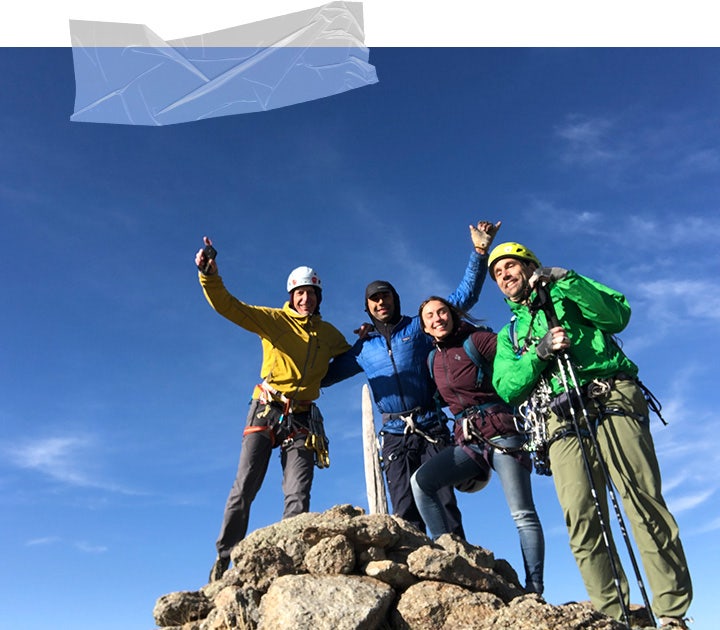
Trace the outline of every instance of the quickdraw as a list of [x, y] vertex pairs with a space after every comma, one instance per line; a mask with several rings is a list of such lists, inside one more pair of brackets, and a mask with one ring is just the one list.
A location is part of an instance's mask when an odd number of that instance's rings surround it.
[[432, 444], [438, 444], [438, 439], [434, 438], [417, 427], [414, 419], [412, 411], [411, 413], [404, 415], [398, 414], [398, 416], [405, 424], [404, 435], [413, 434], [418, 434]]
[[527, 400], [518, 407], [518, 413], [520, 417], [518, 424], [518, 430], [526, 434], [527, 438], [524, 448], [532, 454], [535, 471], [541, 475], [550, 475], [551, 471], [548, 451], [549, 451], [550, 442], [548, 438], [547, 421], [550, 411], [552, 396], [552, 391], [546, 378], [541, 377], [537, 385]]
[[323, 419], [316, 405], [312, 403], [309, 415], [309, 431], [305, 441], [305, 447], [314, 452], [315, 465], [321, 469], [330, 467], [329, 449], [329, 441], [325, 433]]
[[415, 434], [419, 435], [432, 444], [436, 444], [440, 441], [433, 437], [418, 427], [414, 419], [423, 412], [421, 407], [417, 407], [408, 411], [393, 413], [384, 413], [382, 417], [384, 424], [392, 420], [401, 419], [405, 425], [403, 432], [404, 435]]

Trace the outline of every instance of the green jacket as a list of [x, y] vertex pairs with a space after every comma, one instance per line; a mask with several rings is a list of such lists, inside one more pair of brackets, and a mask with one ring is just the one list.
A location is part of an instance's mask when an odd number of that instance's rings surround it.
[[[350, 349], [349, 345], [342, 334], [331, 324], [322, 320], [319, 314], [308, 316], [300, 315], [286, 303], [282, 309], [249, 305], [238, 300], [227, 291], [219, 275], [206, 276], [200, 272], [199, 279], [207, 300], [217, 312], [239, 326], [260, 336], [262, 342], [263, 358], [260, 376], [275, 389], [288, 397], [296, 400], [309, 401], [317, 399], [320, 393], [320, 382], [325, 375], [332, 358]], [[256, 387], [252, 397], [257, 398], [260, 390]]]
[[[591, 279], [569, 271], [565, 277], [549, 285], [550, 294], [557, 316], [571, 343], [569, 355], [575, 367], [579, 384], [583, 385], [598, 377], [605, 377], [621, 372], [637, 377], [638, 368], [622, 351], [612, 336], [625, 328], [630, 318], [631, 309], [624, 295]], [[541, 375], [547, 370], [552, 389], [556, 394], [562, 392], [562, 384], [554, 369], [554, 362], [540, 359], [535, 352], [535, 345], [549, 330], [544, 312], [538, 312], [534, 318], [526, 305], [506, 300], [514, 314], [513, 320], [499, 332], [493, 370], [493, 384], [499, 395], [513, 406], [519, 404], [528, 398]]]

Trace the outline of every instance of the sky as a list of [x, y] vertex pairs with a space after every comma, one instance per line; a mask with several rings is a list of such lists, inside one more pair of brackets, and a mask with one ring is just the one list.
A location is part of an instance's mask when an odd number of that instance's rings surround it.
[[[0, 630], [93, 629], [151, 628], [153, 603], [163, 594], [205, 585], [225, 500], [234, 476], [249, 396], [260, 375], [260, 340], [215, 314], [202, 297], [193, 260], [205, 234], [213, 238], [224, 282], [236, 297], [252, 304], [282, 306], [288, 272], [298, 265], [312, 265], [324, 281], [322, 314], [352, 341], [354, 328], [363, 321], [363, 288], [378, 277], [393, 282], [409, 315], [430, 294], [449, 294], [460, 280], [470, 252], [468, 223], [503, 220], [498, 240], [520, 241], [532, 248], [544, 264], [574, 269], [627, 294], [634, 313], [622, 337], [626, 353], [640, 366], [640, 376], [660, 400], [668, 426], [651, 419], [668, 504], [678, 520], [695, 587], [693, 630], [711, 630], [717, 610], [720, 514], [714, 360], [718, 353], [720, 199], [720, 50], [712, 48], [503, 48], [371, 47], [378, 84], [283, 109], [156, 128], [70, 122], [75, 86], [70, 48], [0, 48], [0, 69], [6, 82], [0, 98], [0, 216], [7, 274], [0, 323], [2, 356], [0, 386]], [[319, 403], [330, 439], [331, 468], [316, 471], [311, 507], [316, 512], [344, 502], [366, 508], [360, 422], [362, 375], [323, 391]], [[587, 598], [572, 556], [551, 479], [534, 475], [534, 492], [547, 540], [545, 598], [553, 605]], [[468, 540], [521, 567], [517, 535], [497, 479], [479, 494], [459, 496]], [[277, 452], [251, 513], [251, 530], [278, 521], [283, 510]], [[488, 279], [473, 313], [498, 331], [510, 314], [495, 284]]]

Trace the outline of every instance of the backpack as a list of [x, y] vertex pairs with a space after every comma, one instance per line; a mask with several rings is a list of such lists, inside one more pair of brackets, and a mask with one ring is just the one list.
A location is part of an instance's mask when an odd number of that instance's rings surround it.
[[[477, 368], [476, 387], [480, 386], [486, 374], [490, 376], [492, 371], [491, 367], [486, 359], [478, 350], [473, 341], [471, 336], [473, 332], [481, 331], [485, 330], [490, 331], [486, 326], [475, 330], [470, 333], [463, 343], [463, 349], [468, 356]], [[438, 348], [434, 347], [427, 356], [427, 363], [430, 376], [434, 381], [433, 372], [433, 361]]]

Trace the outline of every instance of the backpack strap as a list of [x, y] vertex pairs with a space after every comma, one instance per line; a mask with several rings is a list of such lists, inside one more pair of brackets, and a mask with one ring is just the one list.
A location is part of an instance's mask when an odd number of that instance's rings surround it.
[[429, 353], [427, 357], [427, 365], [430, 377], [434, 382], [434, 373], [433, 368], [434, 358], [438, 349], [434, 346]]
[[[442, 398], [436, 387], [433, 397], [433, 399], [435, 406], [435, 410], [439, 418], [443, 418], [444, 414], [442, 411], [443, 407], [447, 406], [445, 402]], [[433, 347], [427, 357], [427, 363], [430, 379], [435, 387], [435, 383], [433, 367], [434, 359], [437, 351], [437, 347]]]
[[472, 332], [465, 340], [463, 344], [463, 348], [469, 358], [470, 358], [477, 368], [476, 387], [479, 387], [482, 382], [485, 375], [490, 376], [491, 372], [490, 366], [485, 358], [478, 350], [472, 338]]
[[508, 328], [508, 335], [514, 351], [516, 358], [519, 358], [524, 351], [520, 349], [516, 327], [517, 321], [517, 316], [513, 315], [510, 320]]

